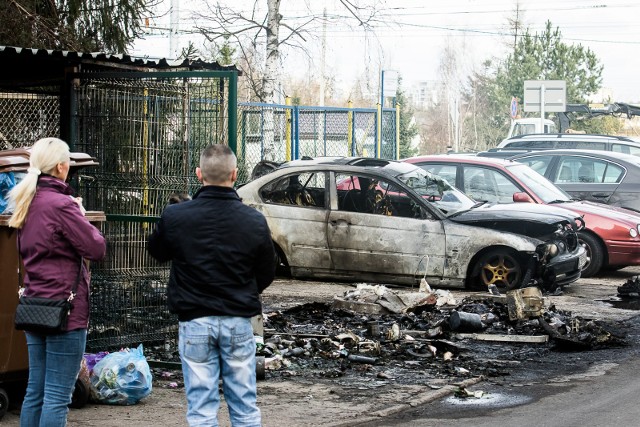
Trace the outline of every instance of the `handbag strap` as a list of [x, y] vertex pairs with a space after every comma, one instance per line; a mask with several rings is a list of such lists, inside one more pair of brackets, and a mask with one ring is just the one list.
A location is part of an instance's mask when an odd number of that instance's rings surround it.
[[[23, 276], [21, 256], [20, 231], [18, 228], [16, 236], [18, 251], [18, 272], [19, 296], [22, 296], [25, 288], [24, 283], [21, 279]], [[81, 279], [84, 260], [84, 258], [80, 256], [80, 262], [78, 274], [75, 282], [71, 289], [70, 294], [68, 301], [72, 301], [75, 297], [79, 283]], [[19, 285], [22, 283], [22, 286]]]

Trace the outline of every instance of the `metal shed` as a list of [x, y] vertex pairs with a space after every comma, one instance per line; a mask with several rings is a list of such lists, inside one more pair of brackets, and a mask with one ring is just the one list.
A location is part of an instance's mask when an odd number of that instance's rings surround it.
[[85, 53], [0, 46], [0, 150], [28, 146], [44, 136], [55, 136], [67, 141], [73, 151], [87, 153], [99, 162], [100, 166], [83, 170], [74, 183], [88, 210], [104, 211], [107, 219], [102, 229], [108, 242], [108, 254], [105, 261], [93, 265], [92, 314], [88, 340], [88, 348], [111, 348], [140, 342], [161, 341], [175, 337], [177, 321], [166, 311], [165, 287], [168, 270], [148, 257], [145, 250], [146, 237], [173, 192], [193, 193], [199, 186], [194, 173], [202, 148], [214, 142], [228, 144], [235, 152], [237, 133], [237, 112], [237, 68], [195, 60], [185, 60], [179, 63], [100, 53]]

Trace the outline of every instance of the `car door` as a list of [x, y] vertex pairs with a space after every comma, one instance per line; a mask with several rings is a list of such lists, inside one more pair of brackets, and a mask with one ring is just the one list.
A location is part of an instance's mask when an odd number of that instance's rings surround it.
[[598, 158], [589, 156], [567, 155], [563, 155], [558, 159], [558, 163], [551, 181], [577, 199], [604, 203], [608, 203], [611, 196], [616, 190], [625, 174], [625, 170], [620, 166], [611, 162]]
[[327, 172], [321, 171], [312, 171], [308, 172], [297, 172], [278, 177], [260, 189], [260, 195], [264, 203], [261, 207], [261, 211], [266, 217], [274, 239], [284, 252], [288, 263], [294, 276], [306, 276], [321, 275], [329, 271], [331, 267], [331, 258], [326, 236], [326, 225], [329, 203], [327, 183]]
[[336, 172], [332, 193], [335, 197], [328, 219], [327, 236], [334, 270], [342, 275], [365, 278], [374, 275], [385, 278], [391, 282], [412, 282], [416, 276], [430, 276], [441, 277], [443, 273], [445, 250], [445, 239], [443, 226], [441, 221], [428, 213], [415, 198], [397, 185], [375, 176], [358, 173], [344, 173]]

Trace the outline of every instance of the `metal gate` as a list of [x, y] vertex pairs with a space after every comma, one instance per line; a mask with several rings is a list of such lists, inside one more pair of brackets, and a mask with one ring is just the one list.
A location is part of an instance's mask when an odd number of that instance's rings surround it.
[[235, 151], [235, 132], [227, 132], [236, 127], [236, 73], [224, 71], [191, 72], [99, 73], [71, 75], [74, 80], [71, 104], [73, 112], [70, 143], [73, 151], [85, 152], [97, 158], [101, 167], [83, 170], [78, 178], [78, 189], [88, 210], [104, 210], [108, 221], [101, 228], [108, 242], [108, 254], [103, 262], [95, 263], [92, 268], [91, 321], [87, 344], [92, 349], [111, 348], [138, 342], [161, 341], [177, 337], [177, 319], [168, 313], [166, 301], [166, 285], [170, 265], [160, 265], [148, 255], [145, 248], [147, 236], [173, 193], [179, 192], [194, 193], [200, 185], [195, 176], [201, 150], [212, 143], [226, 143]]

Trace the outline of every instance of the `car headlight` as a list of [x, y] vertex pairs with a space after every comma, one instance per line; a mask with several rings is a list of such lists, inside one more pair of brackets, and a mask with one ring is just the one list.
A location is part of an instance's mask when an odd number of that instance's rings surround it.
[[553, 243], [549, 243], [551, 244], [547, 244], [547, 251], [550, 257], [554, 257], [559, 253], [559, 249], [557, 245]]
[[634, 238], [638, 236], [638, 230], [634, 228], [631, 228], [629, 231], [631, 237]]

